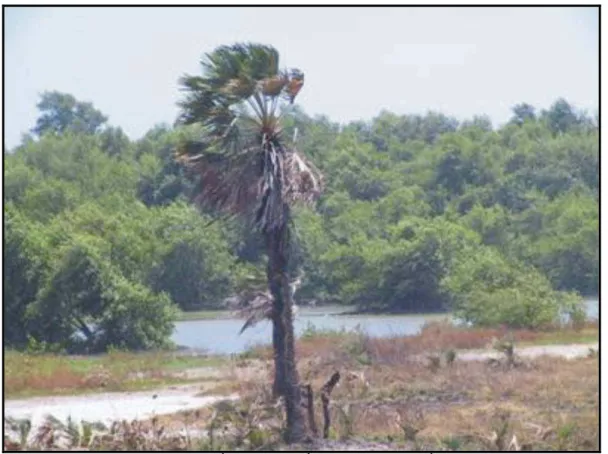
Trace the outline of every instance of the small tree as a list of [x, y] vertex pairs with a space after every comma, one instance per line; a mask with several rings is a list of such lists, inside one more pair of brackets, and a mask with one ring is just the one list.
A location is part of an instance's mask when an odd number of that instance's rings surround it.
[[48, 92], [42, 93], [41, 100], [37, 105], [42, 114], [37, 120], [36, 125], [32, 130], [36, 135], [40, 136], [47, 132], [52, 132], [57, 134], [61, 134], [69, 131], [76, 132], [82, 132], [92, 134], [98, 131], [103, 125], [107, 121], [107, 117], [98, 110], [89, 102], [80, 102], [73, 96], [69, 94], [56, 91]]
[[513, 115], [510, 122], [519, 126], [523, 125], [527, 120], [536, 120], [535, 108], [527, 103], [521, 103], [516, 105], [512, 109]]
[[198, 205], [245, 217], [263, 236], [268, 257], [267, 278], [272, 307], [269, 315], [273, 324], [273, 344], [275, 356], [275, 395], [283, 395], [285, 399], [287, 426], [286, 438], [288, 442], [302, 441], [307, 435], [304, 415], [300, 403], [299, 379], [296, 368], [292, 308], [293, 304], [287, 270], [290, 258], [290, 245], [292, 238], [290, 206], [296, 202], [312, 203], [319, 196], [321, 188], [321, 176], [307, 159], [295, 150], [294, 145], [288, 146], [282, 131], [281, 122], [285, 106], [293, 102], [303, 84], [304, 75], [298, 69], [281, 70], [279, 66], [279, 54], [273, 47], [255, 44], [238, 44], [230, 46], [222, 46], [207, 55], [202, 62], [203, 76], [184, 76], [180, 81], [187, 97], [181, 102], [180, 124], [201, 124], [205, 132], [199, 141], [186, 141], [178, 148], [178, 156], [199, 180], [193, 199]]

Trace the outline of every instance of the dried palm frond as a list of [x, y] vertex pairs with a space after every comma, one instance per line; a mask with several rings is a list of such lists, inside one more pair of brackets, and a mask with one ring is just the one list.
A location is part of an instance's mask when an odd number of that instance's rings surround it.
[[[231, 309], [235, 311], [238, 316], [247, 319], [239, 332], [240, 335], [247, 329], [254, 326], [262, 320], [271, 318], [273, 303], [273, 298], [271, 293], [267, 290], [260, 289], [258, 283], [258, 286], [253, 287], [230, 299]], [[292, 298], [301, 285], [304, 273], [302, 270], [299, 275], [290, 284], [290, 289]], [[297, 307], [294, 302], [292, 306], [292, 311], [297, 312]]]
[[256, 156], [245, 152], [233, 157], [229, 157], [215, 153], [200, 154], [190, 157], [183, 147], [178, 152], [179, 159], [198, 180], [196, 194], [194, 198], [195, 203], [205, 206], [215, 210], [222, 211], [232, 214], [247, 214], [251, 215], [260, 196], [260, 184], [261, 172], [260, 165], [256, 161]]
[[178, 155], [180, 160], [198, 180], [196, 194], [194, 198], [195, 203], [216, 210], [236, 215], [244, 215], [263, 231], [275, 228], [286, 222], [285, 206], [297, 203], [311, 204], [319, 198], [323, 188], [323, 180], [320, 172], [302, 155], [296, 151], [277, 151], [273, 145], [268, 152], [260, 152], [255, 149], [247, 150], [234, 154], [205, 153], [192, 154], [198, 148], [204, 148], [204, 144], [190, 143], [178, 148]]
[[287, 203], [300, 202], [311, 204], [319, 197], [323, 189], [324, 184], [322, 175], [312, 163], [303, 155], [295, 151], [286, 154], [285, 159], [285, 177], [284, 196]]
[[255, 293], [247, 295], [248, 300], [245, 306], [239, 311], [241, 316], [246, 318], [246, 320], [239, 332], [240, 335], [247, 329], [265, 319], [269, 319], [272, 314], [272, 306], [273, 298], [269, 291], [256, 291]]
[[265, 79], [260, 82], [260, 88], [263, 95], [274, 97], [279, 96], [282, 91], [289, 81], [287, 74], [284, 73]]
[[287, 85], [286, 90], [287, 96], [291, 104], [293, 104], [295, 98], [301, 89], [304, 83], [304, 74], [299, 70], [296, 69], [292, 70], [290, 79]]

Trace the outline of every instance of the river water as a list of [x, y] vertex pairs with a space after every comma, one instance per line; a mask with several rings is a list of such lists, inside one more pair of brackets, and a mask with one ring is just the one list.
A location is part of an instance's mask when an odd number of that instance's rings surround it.
[[[316, 308], [299, 308], [293, 324], [298, 337], [310, 326], [320, 330], [343, 330], [350, 331], [359, 329], [374, 337], [390, 337], [396, 335], [412, 335], [418, 333], [425, 322], [449, 318], [450, 314], [404, 315], [337, 315], [350, 309], [342, 306], [338, 307], [326, 307]], [[255, 345], [267, 344], [271, 342], [272, 327], [270, 321], [263, 321], [239, 335], [239, 331], [245, 321], [237, 318], [195, 320], [177, 322], [172, 339], [177, 345], [194, 349], [201, 349], [213, 354], [233, 354], [240, 353]], [[587, 313], [590, 318], [598, 318], [598, 299], [588, 299], [586, 303]]]

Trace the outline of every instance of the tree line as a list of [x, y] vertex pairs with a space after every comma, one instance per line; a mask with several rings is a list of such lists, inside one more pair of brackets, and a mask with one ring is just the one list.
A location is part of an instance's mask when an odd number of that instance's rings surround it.
[[[354, 305], [361, 311], [398, 312], [452, 311], [468, 322], [483, 325], [505, 324], [515, 327], [541, 327], [555, 322], [565, 312], [580, 315], [581, 296], [597, 295], [599, 284], [599, 134], [597, 118], [580, 112], [562, 98], [541, 112], [524, 103], [513, 107], [513, 118], [498, 129], [484, 115], [462, 122], [442, 114], [404, 115], [382, 112], [373, 119], [341, 125], [323, 116], [312, 117], [293, 105], [284, 119], [284, 136], [297, 137], [296, 146], [324, 174], [326, 189], [314, 207], [295, 208], [295, 262], [290, 272], [304, 271], [303, 285], [296, 295], [296, 301]], [[167, 347], [178, 310], [219, 309], [225, 298], [246, 288], [252, 276], [264, 275], [267, 263], [262, 236], [234, 219], [228, 219], [210, 209], [197, 210], [189, 203], [196, 186], [173, 155], [179, 143], [201, 135], [201, 125], [156, 125], [139, 140], [130, 140], [119, 127], [109, 125], [107, 115], [66, 93], [50, 92], [41, 95], [39, 120], [16, 148], [4, 151], [4, 289], [5, 345], [22, 349], [33, 342], [71, 351], [102, 351], [110, 347], [139, 349]]]

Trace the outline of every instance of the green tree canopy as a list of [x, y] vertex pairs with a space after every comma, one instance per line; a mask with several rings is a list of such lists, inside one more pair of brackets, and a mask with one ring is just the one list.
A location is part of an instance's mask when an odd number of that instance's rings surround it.
[[[252, 180], [232, 171], [247, 170], [256, 159], [237, 152], [253, 145], [259, 151], [262, 137], [255, 129], [280, 117], [280, 142], [288, 151], [295, 147], [308, 155], [324, 175], [325, 193], [306, 207], [295, 205], [289, 278], [300, 268], [304, 271], [302, 286], [296, 294], [299, 305], [314, 300], [320, 303], [356, 304], [360, 310], [395, 311], [459, 310], [472, 323], [541, 325], [576, 303], [570, 291], [585, 296], [597, 295], [599, 287], [599, 132], [597, 117], [589, 117], [564, 100], [558, 100], [545, 112], [524, 103], [515, 105], [511, 122], [495, 128], [481, 115], [461, 122], [437, 113], [399, 115], [385, 111], [371, 119], [341, 125], [324, 116], [311, 117], [290, 100], [286, 82], [295, 77], [276, 64], [276, 73], [242, 62], [257, 78], [225, 79], [236, 71], [219, 54], [217, 79], [191, 75], [182, 101], [192, 108], [179, 125], [153, 125], [143, 138], [131, 141], [119, 127], [109, 127], [100, 116], [85, 114], [72, 95], [47, 94], [38, 125], [47, 132], [37, 137], [24, 135], [21, 145], [4, 153], [4, 305], [6, 346], [25, 347], [28, 336], [62, 345], [69, 350], [102, 349], [111, 344], [142, 348], [168, 345], [174, 309], [222, 308], [224, 299], [242, 289], [249, 275], [263, 275], [269, 262], [265, 237], [250, 226], [218, 214], [218, 205], [202, 207], [202, 215], [185, 203], [200, 192], [200, 181], [190, 178], [173, 156], [177, 145], [197, 141], [206, 158], [215, 159], [217, 188], [266, 184], [262, 170]], [[218, 202], [245, 209], [256, 220], [264, 192], [243, 193], [238, 197], [222, 188]], [[217, 109], [200, 124], [197, 114], [208, 111], [208, 101]], [[158, 321], [142, 311], [146, 306], [159, 311]], [[237, 91], [254, 86], [248, 102]], [[493, 285], [496, 276], [510, 276], [508, 283]], [[267, 111], [260, 118], [256, 91]], [[243, 115], [238, 105], [248, 106]]]

